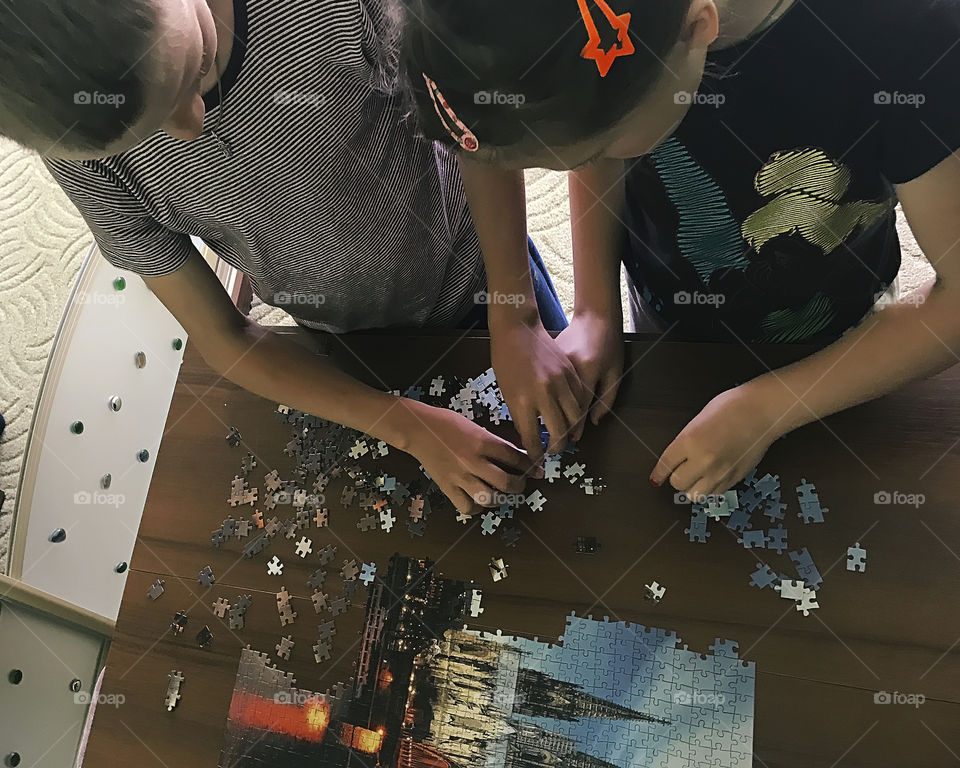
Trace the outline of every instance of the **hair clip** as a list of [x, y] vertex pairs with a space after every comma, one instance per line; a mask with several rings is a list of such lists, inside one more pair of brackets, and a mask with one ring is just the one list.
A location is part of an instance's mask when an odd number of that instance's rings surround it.
[[[439, 118], [444, 127], [461, 148], [469, 152], [475, 152], [479, 150], [479, 142], [475, 135], [459, 118], [443, 96], [435, 82], [425, 74], [423, 74], [427, 89]], [[454, 125], [459, 131], [455, 130]]]
[[617, 32], [619, 44], [606, 51], [600, 47], [601, 37], [596, 24], [587, 4], [587, 0], [578, 0], [579, 8], [589, 35], [589, 40], [582, 50], [581, 57], [587, 60], [595, 60], [601, 76], [606, 77], [616, 58], [635, 54], [635, 48], [629, 34], [629, 28], [631, 17], [630, 13], [619, 15], [615, 14], [605, 0], [595, 0], [613, 30]]

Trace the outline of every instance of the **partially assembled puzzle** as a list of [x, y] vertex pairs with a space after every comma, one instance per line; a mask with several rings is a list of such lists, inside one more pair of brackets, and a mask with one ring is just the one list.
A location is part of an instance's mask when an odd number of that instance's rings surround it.
[[[481, 610], [469, 584], [442, 579], [430, 562], [395, 555], [377, 587], [369, 592], [355, 679], [322, 692], [299, 689], [293, 675], [282, 671], [266, 654], [249, 648], [241, 654], [220, 766], [235, 768], [310, 765], [318, 768], [349, 765], [412, 766], [462, 766], [626, 768], [708, 765], [738, 768], [752, 765], [755, 665], [739, 658], [737, 644], [716, 639], [708, 656], [688, 649], [672, 631], [569, 615], [564, 634], [556, 643], [467, 630], [460, 622]], [[405, 598], [441, 592], [462, 597], [424, 611], [412, 622], [402, 606], [421, 605], [417, 600], [398, 600], [391, 590], [400, 588]], [[292, 645], [286, 637], [275, 648], [279, 657], [288, 658]]]
[[[382, 470], [391, 447], [375, 438], [281, 405], [276, 416], [292, 430], [283, 452], [294, 460], [294, 469], [283, 476], [274, 468], [256, 480], [257, 459], [247, 453], [225, 499], [232, 512], [209, 537], [214, 549], [235, 547], [247, 558], [259, 558], [266, 576], [276, 587], [278, 660], [307, 658], [319, 666], [330, 662], [339, 616], [365, 603], [367, 622], [353, 680], [321, 693], [302, 690], [264, 654], [248, 648], [241, 657], [221, 766], [281, 765], [580, 766], [584, 768], [693, 765], [734, 767], [751, 765], [755, 669], [738, 658], [736, 643], [717, 639], [709, 656], [690, 651], [668, 631], [570, 615], [565, 635], [555, 643], [471, 631], [465, 625], [485, 613], [480, 583], [442, 580], [429, 562], [397, 555], [387, 564], [339, 554], [334, 544], [322, 544], [322, 529], [347, 524], [372, 535], [424, 537], [432, 515], [457, 513], [423, 467], [406, 478]], [[772, 590], [806, 616], [817, 607], [823, 577], [807, 547], [788, 548], [787, 505], [781, 498], [780, 478], [752, 471], [734, 491], [692, 503], [686, 534], [693, 543], [707, 543], [718, 526], [725, 526], [758, 561], [748, 584]], [[543, 477], [528, 494], [507, 497], [481, 514], [456, 516], [490, 553], [487, 571], [475, 577], [494, 585], [510, 577], [510, 553], [522, 538], [517, 516], [548, 512], [551, 485], [564, 482], [593, 497], [603, 493], [606, 485], [569, 442], [561, 453], [545, 456]], [[511, 419], [491, 368], [472, 380], [435, 376], [427, 388], [412, 386], [402, 393], [405, 397], [453, 410], [471, 420], [496, 426]], [[420, 594], [422, 605], [438, 581], [461, 596], [415, 621], [400, 622], [397, 594]], [[803, 480], [795, 491], [803, 525], [824, 523], [828, 514], [814, 485]], [[310, 562], [309, 601], [291, 598], [284, 563]], [[213, 602], [214, 613], [242, 630], [250, 595]], [[316, 623], [316, 642], [294, 643], [289, 626], [298, 620]], [[653, 606], [669, 599], [668, 586], [651, 579], [640, 591]], [[788, 554], [794, 573], [775, 572], [761, 553]], [[867, 553], [857, 544], [848, 551], [848, 570], [863, 572]], [[595, 538], [580, 536], [573, 546], [577, 554], [596, 554], [602, 547]], [[202, 588], [216, 584], [213, 569], [206, 565], [197, 574]], [[188, 617], [182, 611], [175, 616], [173, 632], [181, 635]], [[243, 444], [239, 431], [232, 427], [226, 441], [235, 448]], [[160, 580], [147, 593], [154, 601], [164, 594]], [[339, 492], [326, 497], [334, 479], [346, 481]], [[550, 436], [540, 427], [544, 448]]]

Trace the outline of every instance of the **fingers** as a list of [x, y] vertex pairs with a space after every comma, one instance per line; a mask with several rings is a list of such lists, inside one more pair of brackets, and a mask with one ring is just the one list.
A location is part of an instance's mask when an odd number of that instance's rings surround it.
[[530, 475], [535, 466], [529, 455], [508, 441], [490, 435], [488, 442], [483, 451], [485, 457], [493, 460], [508, 470], [515, 470], [518, 475]]
[[692, 486], [688, 486], [683, 492], [691, 502], [701, 504], [705, 503], [709, 497], [715, 495], [709, 482], [703, 478], [699, 478]]
[[497, 497], [497, 492], [478, 478], [474, 477], [466, 483], [464, 490], [469, 493], [471, 500], [471, 505], [470, 512], [473, 508], [473, 504], [486, 508], [497, 507], [501, 504]]
[[561, 453], [565, 446], [569, 435], [570, 426], [564, 413], [555, 401], [550, 401], [544, 409], [542, 416], [550, 438], [548, 448], [548, 453]]
[[590, 418], [595, 427], [598, 423], [611, 412], [619, 390], [621, 378], [616, 371], [608, 370], [601, 379], [596, 389], [596, 395], [597, 399], [590, 412]]
[[472, 498], [460, 487], [446, 488], [440, 487], [453, 504], [458, 513], [472, 515], [475, 510], [475, 504]]
[[486, 483], [494, 489], [503, 492], [503, 494], [521, 494], [525, 489], [525, 477], [520, 475], [510, 474], [497, 467], [492, 464], [488, 464], [487, 467], [478, 474], [479, 479]]
[[593, 397], [594, 381], [585, 380], [580, 377], [577, 371], [573, 369], [568, 377], [568, 384], [570, 388], [569, 394], [561, 396], [560, 400], [561, 406], [571, 426], [570, 438], [577, 443], [582, 437], [591, 402]]
[[661, 456], [650, 476], [650, 481], [653, 486], [663, 486], [675, 471], [686, 459], [685, 453], [676, 440], [667, 447], [667, 448]]
[[685, 461], [670, 475], [669, 480], [670, 485], [676, 490], [686, 493], [690, 495], [698, 486], [702, 486], [706, 480], [700, 470], [690, 461]]
[[531, 463], [536, 464], [541, 460], [543, 452], [537, 415], [534, 408], [526, 408], [514, 415], [514, 423], [520, 437], [523, 446], [526, 450]]

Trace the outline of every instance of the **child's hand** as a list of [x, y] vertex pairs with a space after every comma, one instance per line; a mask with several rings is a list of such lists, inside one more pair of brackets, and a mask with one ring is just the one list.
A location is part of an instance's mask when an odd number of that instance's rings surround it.
[[569, 359], [562, 346], [550, 336], [537, 317], [527, 322], [511, 322], [493, 330], [491, 345], [493, 365], [500, 388], [524, 447], [533, 462], [538, 464], [543, 455], [538, 416], [542, 418], [550, 436], [549, 453], [560, 453], [569, 439], [579, 440], [591, 399], [591, 393], [584, 384], [573, 362]]
[[750, 469], [758, 464], [772, 443], [781, 436], [775, 407], [746, 385], [723, 393], [712, 400], [697, 417], [690, 422], [664, 452], [650, 477], [651, 484], [661, 485], [668, 480], [675, 489], [683, 492], [693, 499], [725, 492], [746, 476]]
[[499, 506], [495, 493], [520, 494], [524, 492], [527, 477], [534, 475], [535, 467], [526, 454], [511, 443], [497, 436], [455, 412], [411, 401], [405, 401], [405, 405], [414, 417], [408, 428], [410, 437], [407, 451], [418, 459], [431, 477], [454, 504], [459, 513], [472, 514], [478, 506], [488, 507]]
[[590, 411], [591, 422], [595, 425], [612, 410], [622, 378], [624, 359], [623, 332], [621, 318], [608, 319], [595, 314], [582, 313], [575, 315], [569, 327], [558, 336], [557, 343], [574, 365], [586, 390], [595, 397], [596, 401]]

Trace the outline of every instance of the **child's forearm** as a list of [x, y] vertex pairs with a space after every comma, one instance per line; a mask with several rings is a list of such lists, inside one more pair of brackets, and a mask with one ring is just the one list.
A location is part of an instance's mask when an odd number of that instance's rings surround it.
[[748, 383], [745, 387], [754, 391], [774, 434], [782, 435], [796, 428], [889, 393], [911, 381], [937, 374], [956, 364], [960, 350], [960, 318], [956, 311], [958, 300], [957, 293], [935, 285], [922, 307], [907, 303], [891, 306], [866, 321], [827, 349], [783, 369], [766, 374]]
[[957, 363], [960, 350], [960, 255], [957, 250], [960, 237], [960, 163], [952, 156], [917, 180], [896, 188], [911, 228], [924, 252], [937, 271], [937, 283], [914, 294], [910, 300], [888, 307], [830, 347], [783, 370], [762, 377], [746, 385], [756, 389], [775, 414], [775, 432], [779, 434], [888, 393], [906, 383], [941, 372]]
[[235, 332], [201, 346], [201, 351], [209, 365], [230, 381], [260, 396], [363, 432], [403, 450], [410, 450], [410, 436], [416, 433], [416, 423], [410, 411], [410, 402], [365, 385], [323, 358], [313, 354], [291, 338], [279, 335], [251, 320], [246, 320]]
[[624, 228], [622, 219], [625, 205], [625, 169], [623, 160], [602, 160], [569, 174], [570, 204], [575, 273], [575, 315], [589, 313], [620, 321], [621, 311], [620, 282], [619, 277]]
[[487, 273], [489, 302], [489, 317], [491, 326], [504, 323], [526, 322], [539, 317], [532, 277], [530, 271], [526, 221], [526, 198], [523, 172], [501, 169], [462, 158], [460, 165], [470, 208], [483, 253]]

